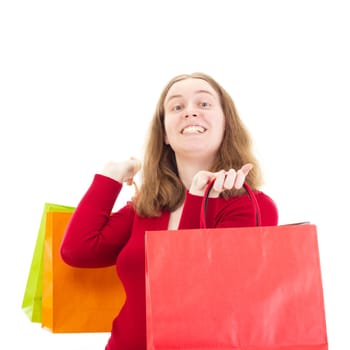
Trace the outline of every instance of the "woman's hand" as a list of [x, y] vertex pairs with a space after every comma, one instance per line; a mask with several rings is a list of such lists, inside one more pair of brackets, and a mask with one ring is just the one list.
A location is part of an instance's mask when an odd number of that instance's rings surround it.
[[239, 189], [243, 186], [245, 179], [249, 172], [253, 168], [252, 164], [248, 163], [248, 164], [243, 165], [241, 169], [237, 170], [231, 169], [227, 171], [224, 170], [214, 173], [206, 171], [200, 171], [193, 177], [191, 186], [189, 192], [194, 195], [203, 196], [206, 188], [209, 183], [215, 178], [215, 181], [211, 190], [209, 196], [214, 198], [219, 197], [220, 193], [226, 190], [235, 189]]
[[133, 179], [135, 175], [141, 168], [141, 161], [135, 158], [131, 158], [125, 161], [119, 162], [109, 161], [104, 167], [100, 173], [105, 176], [109, 177], [121, 183], [125, 182], [129, 185], [133, 184]]

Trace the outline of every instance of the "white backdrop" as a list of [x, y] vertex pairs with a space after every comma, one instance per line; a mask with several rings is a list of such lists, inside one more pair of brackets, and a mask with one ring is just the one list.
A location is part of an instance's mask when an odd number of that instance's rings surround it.
[[[348, 138], [350, 62], [349, 45], [349, 12], [344, 1], [222, 1], [95, 1], [61, 0], [29, 1], [3, 0], [0, 4], [0, 135], [1, 169], [0, 173], [1, 233], [1, 327], [0, 348], [20, 349], [24, 342], [29, 349], [103, 350], [109, 334], [52, 334], [29, 322], [20, 308], [44, 202], [75, 205], [88, 187], [94, 174], [110, 159], [118, 160], [141, 155], [145, 133], [160, 92], [166, 82], [176, 74], [203, 71], [213, 76], [232, 94], [239, 112], [252, 134], [265, 176], [264, 191], [273, 197], [279, 207], [280, 224], [308, 220], [318, 225], [329, 343], [331, 350], [349, 349], [350, 307], [348, 225], [349, 195]], [[131, 193], [125, 190], [115, 206], [123, 205]]]

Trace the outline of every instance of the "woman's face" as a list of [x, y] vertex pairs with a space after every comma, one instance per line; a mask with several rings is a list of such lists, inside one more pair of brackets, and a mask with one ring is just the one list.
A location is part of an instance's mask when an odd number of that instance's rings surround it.
[[165, 137], [165, 142], [171, 146], [177, 156], [187, 156], [206, 157], [210, 160], [214, 159], [222, 141], [225, 127], [225, 119], [218, 94], [206, 80], [194, 78], [190, 78], [174, 83], [171, 87], [166, 96], [164, 103], [165, 117], [164, 115]]

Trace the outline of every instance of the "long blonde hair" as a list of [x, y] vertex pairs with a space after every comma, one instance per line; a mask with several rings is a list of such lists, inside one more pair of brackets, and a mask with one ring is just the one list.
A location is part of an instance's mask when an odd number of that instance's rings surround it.
[[[174, 151], [165, 142], [164, 115], [164, 101], [171, 86], [178, 81], [191, 78], [206, 80], [215, 90], [219, 96], [226, 121], [223, 139], [211, 169], [205, 169], [215, 172], [223, 169], [227, 170], [232, 168], [237, 170], [247, 163], [253, 164], [253, 168], [247, 176], [246, 181], [254, 190], [261, 185], [261, 175], [258, 163], [252, 152], [252, 142], [249, 134], [238, 114], [231, 96], [209, 75], [201, 73], [179, 75], [170, 80], [163, 90], [158, 101], [151, 123], [146, 144], [143, 166], [142, 183], [139, 193], [134, 200], [135, 207], [139, 215], [146, 217], [159, 216], [162, 210], [172, 211], [181, 205], [185, 197], [186, 189], [178, 175], [177, 166]], [[239, 194], [240, 191], [230, 190], [221, 194], [224, 198]]]

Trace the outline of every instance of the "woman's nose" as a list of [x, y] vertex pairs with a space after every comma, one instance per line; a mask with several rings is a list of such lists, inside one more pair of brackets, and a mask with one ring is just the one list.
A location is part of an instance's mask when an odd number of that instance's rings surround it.
[[193, 117], [197, 117], [197, 113], [191, 112], [193, 113], [187, 113], [185, 114], [185, 118]]
[[185, 114], [185, 118], [193, 117], [197, 117], [198, 115], [196, 110], [192, 106], [188, 106], [186, 109]]

